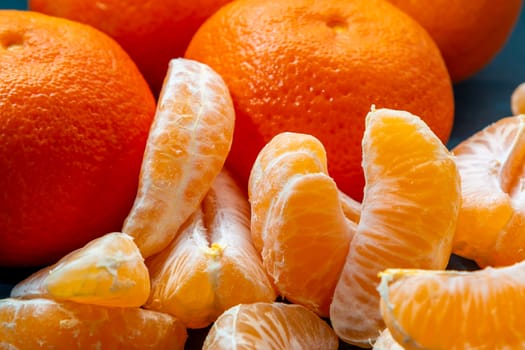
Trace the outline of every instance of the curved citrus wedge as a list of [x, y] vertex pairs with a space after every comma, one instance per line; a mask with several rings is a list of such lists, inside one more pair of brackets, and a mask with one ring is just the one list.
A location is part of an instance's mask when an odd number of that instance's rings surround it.
[[389, 267], [445, 268], [451, 253], [451, 246], [460, 203], [460, 186], [459, 175], [452, 156], [441, 142], [421, 119], [407, 112], [384, 109], [370, 111], [366, 119], [366, 125], [363, 141], [363, 164], [366, 183], [360, 218], [340, 279], [336, 287], [330, 310], [330, 318], [335, 331], [343, 341], [364, 347], [370, 347], [384, 326], [379, 310], [379, 296], [375, 288], [379, 281], [377, 273]]
[[323, 316], [327, 316], [333, 292], [346, 257], [355, 226], [345, 215], [344, 207], [348, 213], [357, 211], [349, 216], [358, 217], [357, 205], [338, 191], [336, 184], [326, 173], [326, 156], [322, 144], [313, 136], [296, 133], [283, 133], [274, 137], [260, 152], [254, 164], [249, 183], [249, 195], [252, 211], [251, 222], [252, 234], [260, 244], [264, 267], [272, 278], [280, 294], [295, 303], [303, 305]]
[[169, 313], [181, 320], [190, 328], [202, 328], [213, 322], [223, 311], [236, 304], [275, 300], [276, 293], [262, 266], [260, 257], [253, 246], [249, 229], [249, 206], [248, 201], [229, 174], [223, 170], [215, 180], [209, 192], [204, 199], [200, 207], [183, 226], [176, 239], [162, 252], [150, 258], [146, 262], [151, 274], [152, 286], [151, 296], [144, 307]]
[[206, 65], [188, 59], [173, 59], [170, 63], [164, 84], [160, 94], [156, 113], [148, 137], [142, 165], [137, 196], [131, 211], [125, 221], [122, 230], [134, 237], [145, 259], [167, 246], [183, 223], [196, 209], [224, 164], [232, 142], [235, 115], [229, 91], [221, 77]]
[[453, 253], [474, 260], [480, 267], [508, 265], [525, 259], [525, 237], [522, 232], [525, 228], [525, 193], [522, 188], [525, 177], [525, 115], [503, 118], [468, 138], [453, 149], [462, 182], [462, 202], [457, 225], [457, 230], [454, 240]]
[[525, 114], [525, 83], [522, 83], [516, 87], [511, 96], [511, 110], [513, 115], [515, 116], [521, 114]]
[[0, 300], [0, 349], [52, 349], [56, 350], [121, 349], [141, 349], [168, 350], [183, 349], [187, 336], [186, 330], [182, 323], [170, 315], [138, 308], [127, 308], [109, 307], [81, 304], [73, 302], [61, 302], [38, 298], [25, 300], [10, 298]]
[[16, 285], [11, 292], [11, 297], [21, 297], [28, 298], [41, 297], [72, 301], [89, 304], [125, 307], [138, 307], [144, 304], [149, 296], [150, 290], [150, 279], [148, 271], [139, 250], [129, 235], [122, 233], [109, 233], [90, 242], [83, 247], [68, 254], [55, 264], [38, 271]]
[[438, 350], [461, 349], [525, 349], [525, 335], [523, 318], [519, 311], [525, 308], [524, 290], [525, 286], [525, 261], [510, 266], [472, 271], [444, 271], [388, 269], [381, 273], [381, 283], [378, 288], [381, 295], [381, 312], [388, 328], [396, 341], [406, 349], [434, 349]]
[[373, 350], [403, 350], [405, 349], [398, 344], [393, 338], [388, 328], [387, 328], [382, 331], [381, 332], [375, 343], [374, 342]]
[[251, 228], [254, 244], [258, 251], [262, 251], [263, 245], [264, 226], [267, 219], [268, 210], [272, 201], [281, 190], [288, 179], [294, 175], [314, 173], [327, 173], [327, 160], [323, 145], [317, 138], [307, 135], [292, 133], [282, 133], [276, 137], [261, 150], [252, 167], [248, 184], [248, 192], [251, 209]]
[[203, 345], [203, 350], [228, 350], [232, 349], [243, 350], [262, 349], [271, 350], [294, 349], [313, 349], [334, 350], [338, 348], [338, 339], [330, 326], [314, 313], [303, 306], [276, 302], [272, 303], [260, 303], [237, 305], [227, 310], [219, 317], [210, 330]]

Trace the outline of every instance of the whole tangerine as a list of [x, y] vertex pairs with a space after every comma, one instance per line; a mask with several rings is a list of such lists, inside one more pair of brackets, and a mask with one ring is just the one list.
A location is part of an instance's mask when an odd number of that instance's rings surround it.
[[149, 87], [136, 66], [124, 50], [112, 38], [89, 26], [67, 20], [27, 11], [1, 10], [0, 16], [0, 128], [0, 265], [41, 265], [53, 262], [70, 251], [105, 233], [119, 231], [136, 195], [141, 161], [151, 121], [155, 112], [155, 101]]
[[361, 199], [365, 179], [361, 166], [361, 141], [364, 130], [364, 120], [372, 105], [405, 110], [422, 117], [444, 143], [448, 140], [453, 123], [454, 103], [451, 81], [438, 47], [428, 34], [417, 22], [388, 2], [380, 0], [322, 1], [292, 0], [275, 1], [255, 0], [237, 0], [222, 7], [201, 26], [188, 46], [185, 56], [206, 63], [219, 73], [227, 83], [236, 109], [236, 122], [232, 149], [226, 164], [241, 182], [246, 183], [253, 163], [259, 151], [276, 134], [287, 131], [310, 134], [318, 138], [327, 150], [329, 172], [342, 190], [356, 199]]
[[31, 10], [59, 17], [63, 17], [91, 25], [112, 37], [125, 49], [135, 62], [148, 82], [155, 95], [159, 93], [171, 58], [181, 57], [194, 33], [205, 20], [220, 7], [231, 0], [123, 0], [28, 0], [28, 6]]
[[426, 29], [436, 42], [441, 51], [452, 79], [456, 82], [469, 78], [488, 64], [503, 47], [511, 33], [518, 19], [522, 5], [523, 0], [507, 0], [503, 1], [483, 0], [468, 1], [460, 0], [438, 0], [424, 1], [402, 0], [387, 0], [404, 11], [415, 19]]

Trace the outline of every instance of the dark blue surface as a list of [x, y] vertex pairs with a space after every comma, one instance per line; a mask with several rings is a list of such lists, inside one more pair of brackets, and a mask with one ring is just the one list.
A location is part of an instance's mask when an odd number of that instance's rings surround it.
[[[462, 140], [491, 123], [503, 117], [510, 115], [510, 96], [516, 86], [525, 81], [525, 15], [522, 15], [512, 35], [504, 48], [489, 65], [473, 77], [454, 86], [456, 109], [456, 117], [454, 127], [449, 144], [451, 148]], [[0, 298], [8, 296], [10, 289], [14, 283], [31, 273], [34, 269], [0, 269]], [[186, 349], [199, 349], [206, 330], [192, 331]], [[27, 9], [27, 1], [17, 0], [0, 0], [0, 8]], [[472, 269], [477, 267], [472, 263], [454, 256], [448, 267], [459, 269]], [[342, 344], [340, 349], [359, 349]]]
[[491, 123], [501, 118], [511, 114], [510, 105], [510, 97], [515, 87], [525, 81], [525, 11], [522, 11], [521, 16], [511, 36], [503, 49], [490, 64], [477, 74], [469, 79], [455, 85], [454, 90], [455, 94], [456, 110], [455, 123], [449, 144], [451, 148], [462, 140]]
[[0, 0], [0, 8], [5, 9], [26, 9], [27, 7], [27, 1], [25, 0]]

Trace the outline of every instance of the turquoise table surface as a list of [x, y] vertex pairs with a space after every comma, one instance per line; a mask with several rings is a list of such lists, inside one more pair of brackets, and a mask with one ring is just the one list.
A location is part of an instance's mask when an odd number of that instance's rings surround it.
[[27, 0], [0, 0], [0, 9], [26, 9], [27, 7]]
[[[454, 128], [448, 146], [453, 147], [462, 140], [495, 121], [511, 114], [510, 107], [510, 97], [515, 87], [525, 81], [525, 13], [523, 13], [516, 26], [513, 33], [505, 46], [490, 64], [477, 74], [465, 81], [455, 84], [454, 89], [456, 110]], [[13, 284], [30, 274], [35, 269], [17, 269], [0, 267], [0, 298], [7, 297]], [[200, 349], [206, 330], [190, 331], [190, 337], [185, 349]], [[476, 269], [476, 265], [453, 255], [448, 268], [461, 269]], [[27, 1], [15, 0], [0, 0], [0, 8], [27, 9]], [[360, 349], [342, 343], [340, 349]]]

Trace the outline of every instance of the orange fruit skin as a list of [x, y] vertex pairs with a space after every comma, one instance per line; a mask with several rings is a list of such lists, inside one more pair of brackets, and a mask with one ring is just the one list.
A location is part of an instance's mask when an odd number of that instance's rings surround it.
[[242, 183], [247, 181], [253, 163], [260, 149], [277, 133], [287, 131], [310, 134], [318, 138], [327, 149], [329, 172], [341, 189], [355, 199], [361, 200], [364, 180], [361, 164], [361, 140], [364, 130], [364, 119], [371, 105], [406, 110], [421, 116], [444, 142], [448, 139], [452, 127], [454, 103], [451, 82], [439, 50], [426, 31], [411, 18], [387, 2], [375, 0], [329, 1], [290, 0], [270, 2], [262, 0], [238, 0], [223, 6], [200, 27], [189, 44], [185, 56], [208, 64], [222, 76], [230, 89], [236, 110], [236, 126], [232, 148], [227, 164]]
[[436, 42], [442, 53], [453, 82], [461, 81], [476, 73], [492, 60], [505, 44], [513, 29], [519, 16], [523, 1], [519, 0], [494, 1], [488, 0], [465, 1], [461, 0], [442, 0], [424, 1], [402, 0], [388, 0], [418, 21], [429, 33]]
[[0, 243], [0, 265], [40, 265], [53, 263], [68, 252], [80, 247], [92, 239], [108, 232], [118, 231], [133, 202], [136, 192], [141, 161], [150, 124], [155, 111], [155, 101], [147, 84], [134, 63], [115, 41], [99, 31], [85, 25], [26, 11], [5, 11], [0, 11], [0, 133]]
[[183, 323], [171, 316], [166, 314], [139, 308], [128, 308], [108, 307], [55, 301], [46, 299], [36, 299], [24, 300], [10, 298], [0, 300], [0, 349], [54, 349], [58, 350], [119, 349], [183, 350], [187, 337], [187, 333]]
[[170, 59], [182, 56], [192, 36], [205, 19], [213, 13], [221, 6], [232, 0], [137, 0], [129, 1], [112, 0], [96, 1], [74, 0], [30, 0], [27, 5], [31, 10], [88, 24], [104, 32], [116, 40], [129, 54], [136, 63], [156, 95], [160, 90]]

